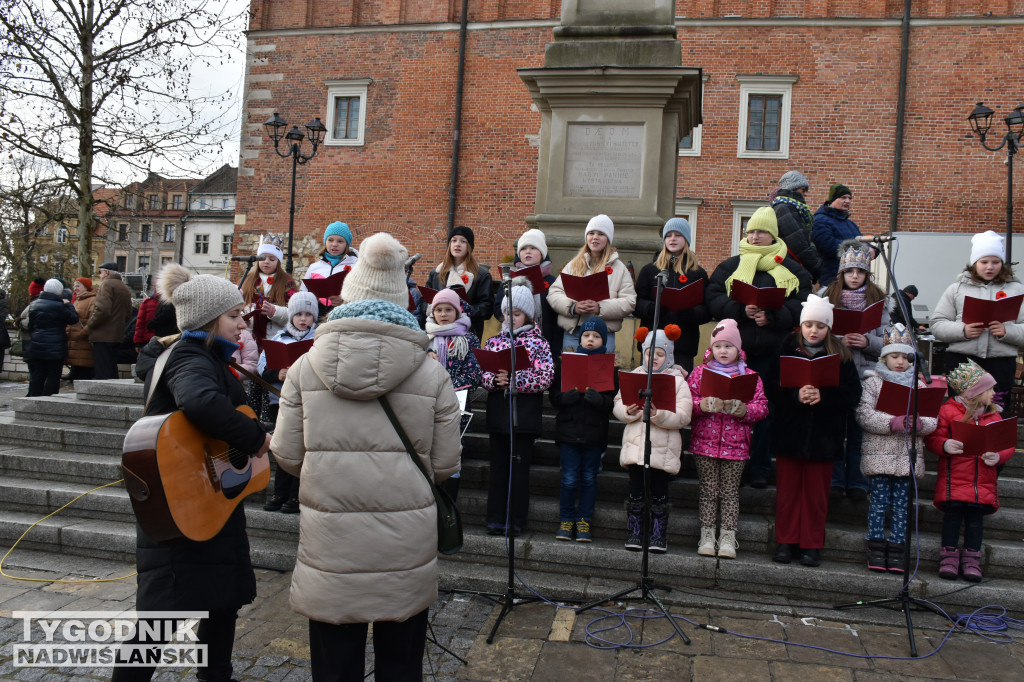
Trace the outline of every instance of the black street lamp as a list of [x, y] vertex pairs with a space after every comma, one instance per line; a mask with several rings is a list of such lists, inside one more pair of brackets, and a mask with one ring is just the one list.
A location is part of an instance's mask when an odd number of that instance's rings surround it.
[[[293, 237], [295, 204], [296, 170], [298, 164], [305, 164], [315, 156], [326, 132], [326, 128], [318, 116], [305, 126], [312, 148], [309, 154], [303, 154], [301, 150], [303, 141], [307, 136], [300, 131], [297, 125], [293, 125], [290, 131], [283, 133], [288, 124], [276, 112], [264, 125], [268, 133], [274, 142], [275, 150], [280, 157], [284, 158], [291, 157], [293, 161], [292, 170], [288, 238], [285, 269], [291, 275], [293, 267]], [[289, 146], [287, 152], [281, 152], [278, 145], [283, 136]]]
[[1007, 185], [1006, 234], [1006, 263], [1011, 264], [1013, 224], [1013, 158], [1020, 148], [1020, 144], [1024, 137], [1024, 103], [1019, 104], [1004, 120], [1008, 132], [1004, 135], [1001, 143], [995, 147], [988, 146], [985, 142], [991, 123], [991, 119], [994, 113], [992, 109], [979, 102], [968, 118], [973, 130], [980, 138], [981, 143], [988, 151], [999, 151], [1005, 146], [1007, 150], [1007, 159], [1006, 164], [1008, 168]]

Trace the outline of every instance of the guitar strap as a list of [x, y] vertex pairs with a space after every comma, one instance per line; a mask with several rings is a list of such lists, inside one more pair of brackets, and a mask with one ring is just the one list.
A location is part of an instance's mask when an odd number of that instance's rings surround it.
[[148, 407], [156, 387], [161, 377], [167, 362], [173, 349], [177, 346], [181, 339], [179, 339], [166, 348], [157, 359], [154, 367], [151, 381], [144, 408], [144, 413], [148, 411]]
[[267, 382], [260, 376], [244, 368], [233, 359], [227, 363], [234, 369], [272, 393], [281, 398], [281, 393], [279, 389]]

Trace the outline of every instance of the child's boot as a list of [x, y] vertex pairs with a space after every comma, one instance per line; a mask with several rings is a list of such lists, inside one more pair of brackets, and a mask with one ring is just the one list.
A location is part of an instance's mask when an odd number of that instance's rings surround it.
[[644, 509], [643, 500], [630, 497], [626, 499], [625, 507], [627, 515], [626, 520], [627, 538], [625, 544], [626, 549], [634, 551], [639, 551], [643, 549], [643, 539]]
[[980, 550], [973, 550], [965, 548], [961, 551], [961, 570], [965, 579], [970, 582], [980, 582], [983, 576], [980, 565], [982, 554]]
[[959, 574], [961, 557], [959, 548], [955, 547], [943, 547], [940, 551], [940, 560], [938, 572], [941, 578], [949, 580], [956, 580]]
[[663, 503], [652, 505], [652, 528], [650, 536], [650, 551], [654, 552], [663, 553], [667, 552], [667, 531], [670, 505], [667, 501]]
[[889, 572], [900, 574], [905, 572], [905, 560], [904, 550], [905, 548], [903, 543], [895, 543], [887, 542], [886, 567]]
[[867, 547], [868, 551], [867, 564], [868, 568], [873, 571], [886, 572], [886, 562], [887, 544], [885, 540], [867, 540]]
[[702, 527], [698, 547], [698, 554], [702, 556], [715, 556], [715, 546], [716, 540], [714, 527]]
[[736, 551], [738, 547], [735, 530], [723, 530], [718, 543], [718, 557], [731, 559], [736, 558]]
[[581, 517], [576, 523], [576, 542], [592, 542], [593, 538], [592, 537], [590, 520]]
[[563, 540], [570, 541], [573, 539], [574, 523], [571, 521], [562, 520], [559, 525], [559, 529], [556, 533], [555, 540]]

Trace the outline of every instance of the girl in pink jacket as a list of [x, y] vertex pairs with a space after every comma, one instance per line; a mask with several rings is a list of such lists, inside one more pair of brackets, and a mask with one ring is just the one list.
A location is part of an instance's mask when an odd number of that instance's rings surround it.
[[[711, 345], [704, 354], [704, 364], [694, 369], [688, 380], [693, 402], [691, 450], [695, 456], [700, 480], [699, 495], [699, 516], [701, 527], [698, 555], [735, 558], [738, 546], [736, 538], [739, 516], [739, 488], [742, 471], [750, 455], [750, 442], [753, 425], [768, 415], [768, 403], [759, 377], [752, 398], [747, 404], [737, 400], [723, 400], [702, 390], [702, 378], [710, 372], [717, 372], [731, 377], [757, 373], [747, 367], [737, 324], [733, 319], [723, 319], [711, 333]], [[716, 523], [721, 508], [721, 534], [716, 548]]]

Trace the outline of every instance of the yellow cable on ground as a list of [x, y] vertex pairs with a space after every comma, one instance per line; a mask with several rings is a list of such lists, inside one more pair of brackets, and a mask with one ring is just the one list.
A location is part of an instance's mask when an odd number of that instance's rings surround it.
[[4, 571], [3, 564], [25, 536], [37, 525], [63, 510], [81, 498], [97, 490], [124, 482], [122, 478], [117, 480], [94, 488], [79, 495], [53, 512], [41, 518], [24, 531], [0, 561], [0, 575], [15, 580], [35, 582], [68, 583], [96, 583], [120, 581], [137, 575], [137, 571], [122, 577], [101, 579], [101, 578], [85, 580], [49, 579], [21, 577], [10, 575]]

